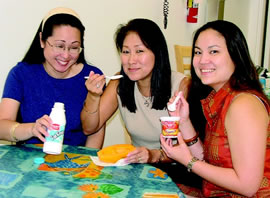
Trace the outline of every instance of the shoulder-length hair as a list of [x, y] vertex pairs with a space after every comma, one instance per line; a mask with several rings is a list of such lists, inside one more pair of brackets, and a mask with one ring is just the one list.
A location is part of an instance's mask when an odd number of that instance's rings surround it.
[[[169, 59], [167, 44], [164, 36], [157, 24], [152, 21], [148, 19], [142, 19], [138, 18], [130, 21], [125, 25], [120, 25], [115, 34], [115, 41], [116, 47], [119, 53], [123, 52], [122, 51], [124, 39], [125, 39], [129, 32], [134, 32], [138, 35], [145, 46], [152, 51], [155, 57], [155, 61], [151, 79], [151, 97], [153, 102], [152, 107], [154, 109], [161, 110], [166, 108], [168, 100], [170, 99], [171, 93], [171, 69]], [[131, 81], [128, 77], [124, 72], [123, 67], [121, 67], [120, 73], [125, 77], [120, 80], [118, 88], [118, 93], [121, 99], [122, 105], [127, 108], [130, 112], [136, 112], [137, 107], [136, 107], [134, 95], [134, 89], [135, 81]]]
[[51, 16], [51, 17], [47, 19], [42, 30], [42, 21], [31, 44], [22, 61], [25, 62], [32, 64], [41, 64], [45, 62], [45, 56], [44, 58], [43, 48], [41, 48], [40, 42], [40, 38], [39, 33], [42, 32], [42, 39], [45, 43], [48, 37], [52, 36], [53, 31], [54, 27], [62, 25], [69, 25], [79, 30], [81, 34], [80, 36], [81, 40], [81, 46], [83, 49], [78, 58], [77, 63], [86, 63], [84, 53], [84, 34], [85, 28], [81, 22], [78, 18], [72, 15], [68, 14], [56, 14]]
[[[208, 29], [212, 29], [218, 32], [224, 37], [229, 54], [235, 66], [235, 70], [229, 80], [230, 86], [233, 90], [241, 91], [242, 90], [247, 91], [245, 90], [255, 91], [261, 94], [267, 99], [264, 94], [260, 83], [258, 77], [254, 64], [250, 56], [248, 46], [245, 38], [243, 34], [239, 28], [234, 24], [230, 22], [221, 20], [217, 20], [215, 21], [209, 22], [198, 29], [195, 33], [192, 46], [194, 52], [195, 43], [202, 32]], [[190, 117], [193, 124], [196, 130], [204, 132], [205, 126], [205, 119], [201, 107], [200, 100], [208, 96], [208, 94], [213, 90], [208, 86], [203, 84], [196, 74], [193, 66], [193, 62], [191, 62], [191, 74], [192, 80], [190, 88], [188, 97], [188, 101], [190, 105]], [[192, 61], [194, 54], [193, 52], [192, 54]]]

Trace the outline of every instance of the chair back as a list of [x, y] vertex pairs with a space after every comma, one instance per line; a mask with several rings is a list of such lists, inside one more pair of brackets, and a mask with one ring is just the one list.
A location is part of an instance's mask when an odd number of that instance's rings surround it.
[[185, 70], [189, 70], [188, 71], [187, 73], [190, 74], [191, 64], [192, 47], [190, 46], [188, 46], [174, 45], [177, 68], [177, 71], [186, 74]]

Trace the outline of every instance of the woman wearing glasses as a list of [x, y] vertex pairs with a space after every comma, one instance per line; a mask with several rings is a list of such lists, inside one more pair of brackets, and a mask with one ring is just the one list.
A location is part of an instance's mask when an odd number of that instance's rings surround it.
[[64, 144], [85, 146], [99, 148], [101, 147], [103, 142], [105, 125], [97, 132], [89, 136], [84, 135], [80, 119], [80, 113], [87, 94], [84, 77], [89, 75], [90, 71], [97, 73], [102, 74], [101, 70], [93, 66], [87, 65], [84, 55], [84, 27], [79, 18], [78, 14], [72, 10], [67, 8], [55, 8], [48, 13], [43, 19], [32, 43], [28, 51], [22, 61], [12, 68], [8, 75], [5, 85], [2, 100], [0, 106], [0, 139], [12, 141], [24, 141], [27, 143], [42, 143], [48, 134], [46, 130], [52, 123], [48, 115], [53, 107], [54, 102], [61, 102], [65, 104], [66, 116], [66, 125], [64, 139]]

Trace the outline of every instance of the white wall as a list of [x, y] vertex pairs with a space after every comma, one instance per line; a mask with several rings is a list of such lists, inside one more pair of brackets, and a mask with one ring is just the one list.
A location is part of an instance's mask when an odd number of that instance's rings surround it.
[[253, 60], [256, 65], [260, 65], [261, 63], [262, 46], [263, 36], [264, 15], [265, 1], [266, 0], [225, 0], [225, 4], [224, 19], [234, 22], [241, 29], [244, 34], [246, 38], [248, 43], [251, 56]]

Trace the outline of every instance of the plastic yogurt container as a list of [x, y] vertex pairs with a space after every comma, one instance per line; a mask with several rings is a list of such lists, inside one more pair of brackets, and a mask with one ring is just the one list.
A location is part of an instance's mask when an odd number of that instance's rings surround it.
[[179, 131], [179, 127], [180, 117], [160, 117], [161, 124], [162, 128], [162, 133], [163, 137], [168, 138], [176, 138]]

